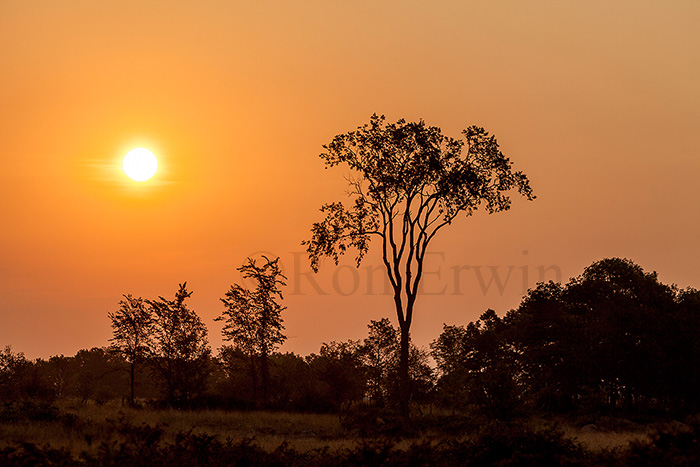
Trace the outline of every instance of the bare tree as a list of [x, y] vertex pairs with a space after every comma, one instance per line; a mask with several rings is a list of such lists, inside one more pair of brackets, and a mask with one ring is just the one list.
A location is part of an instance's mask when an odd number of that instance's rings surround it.
[[233, 284], [222, 300], [226, 308], [216, 320], [223, 320], [225, 325], [222, 331], [225, 340], [230, 341], [238, 348], [249, 355], [251, 376], [253, 384], [254, 399], [257, 398], [256, 360], [258, 360], [262, 382], [263, 403], [267, 404], [270, 377], [269, 370], [269, 357], [287, 338], [281, 333], [284, 328], [281, 312], [285, 309], [276, 301], [283, 299], [279, 286], [286, 286], [286, 277], [281, 271], [278, 258], [271, 260], [263, 255], [265, 263], [258, 267], [255, 260], [248, 258], [246, 263], [238, 269], [244, 279], [252, 279], [256, 282], [255, 290], [250, 290], [238, 284]]
[[122, 355], [129, 365], [130, 383], [130, 403], [134, 405], [135, 393], [135, 382], [136, 366], [147, 358], [153, 345], [153, 318], [151, 309], [143, 298], [136, 298], [131, 295], [124, 295], [124, 299], [119, 302], [119, 309], [116, 313], [109, 312], [108, 317], [112, 320], [113, 336], [110, 340], [114, 349]]
[[317, 272], [321, 256], [329, 256], [336, 262], [350, 248], [356, 248], [358, 266], [369, 249], [371, 236], [381, 240], [382, 259], [391, 285], [400, 331], [400, 403], [402, 415], [408, 416], [410, 396], [409, 361], [410, 328], [427, 248], [437, 233], [463, 212], [467, 217], [483, 206], [490, 213], [510, 209], [511, 201], [508, 192], [514, 189], [531, 201], [534, 197], [527, 178], [522, 172], [512, 171], [512, 163], [500, 150], [496, 139], [480, 127], [472, 126], [463, 131], [466, 141], [444, 137], [438, 127], [427, 127], [423, 121], [415, 123], [400, 120], [394, 124], [387, 124], [383, 116], [372, 115], [370, 122], [353, 131], [335, 136], [320, 156], [329, 167], [345, 163], [356, 175], [349, 180], [352, 205], [349, 209], [341, 203], [324, 204], [320, 210], [326, 214], [324, 221], [313, 224], [311, 240], [305, 241], [312, 268]]

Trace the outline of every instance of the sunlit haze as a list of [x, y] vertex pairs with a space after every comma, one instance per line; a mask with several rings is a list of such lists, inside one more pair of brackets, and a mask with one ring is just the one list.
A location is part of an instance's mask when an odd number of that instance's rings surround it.
[[[511, 211], [460, 218], [436, 237], [426, 261], [422, 295], [418, 298], [411, 335], [418, 346], [426, 346], [441, 333], [443, 324], [466, 324], [491, 307], [500, 315], [517, 306], [525, 292], [541, 280], [567, 281], [597, 259], [623, 256], [658, 274], [663, 283], [700, 287], [700, 189], [696, 178], [700, 172], [700, 3], [695, 1], [481, 2], [306, 2], [38, 1], [3, 0], [0, 6], [0, 190], [2, 225], [0, 229], [0, 343], [33, 359], [107, 345], [112, 334], [107, 313], [116, 310], [123, 293], [146, 298], [171, 297], [185, 280], [193, 294], [188, 302], [206, 324], [214, 354], [221, 345], [221, 298], [240, 275], [237, 270], [247, 257], [278, 256], [288, 280], [283, 303], [287, 339], [281, 350], [308, 355], [324, 342], [365, 338], [369, 319], [396, 318], [391, 295], [386, 293], [379, 250], [372, 248], [358, 270], [349, 255], [337, 267], [328, 259], [314, 275], [303, 247], [323, 203], [347, 200], [346, 169], [326, 169], [318, 156], [333, 137], [367, 123], [373, 113], [386, 115], [387, 121], [422, 119], [455, 139], [469, 125], [480, 125], [497, 137], [503, 151], [529, 178], [537, 200], [515, 199]], [[148, 148], [159, 159], [156, 176], [139, 183], [126, 177], [121, 163], [133, 148]]]

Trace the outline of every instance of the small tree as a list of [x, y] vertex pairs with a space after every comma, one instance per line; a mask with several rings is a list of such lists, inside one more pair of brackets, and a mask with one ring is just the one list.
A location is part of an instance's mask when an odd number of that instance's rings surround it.
[[86, 402], [90, 399], [102, 403], [122, 396], [127, 389], [128, 383], [123, 371], [125, 362], [119, 354], [106, 347], [94, 347], [90, 349], [80, 349], [75, 356], [71, 357], [69, 366], [70, 372], [70, 382], [69, 386], [75, 396], [80, 397], [82, 401]]
[[22, 352], [17, 353], [13, 352], [10, 346], [5, 346], [0, 352], [0, 398], [5, 402], [16, 400], [32, 400], [38, 399], [49, 400], [53, 399], [55, 393], [50, 387], [48, 383], [37, 370], [38, 362], [33, 362], [27, 359]]
[[169, 402], [187, 402], [195, 392], [202, 390], [208, 374], [211, 352], [208, 344], [206, 327], [198, 315], [186, 306], [184, 302], [193, 293], [186, 290], [186, 282], [180, 285], [174, 300], [168, 300], [162, 297], [155, 301], [147, 301], [152, 308], [154, 316], [154, 331], [155, 353], [153, 363], [164, 384]]
[[267, 403], [270, 377], [269, 364], [269, 357], [286, 339], [282, 332], [284, 328], [281, 312], [285, 309], [276, 301], [284, 299], [278, 286], [286, 286], [286, 277], [281, 271], [278, 258], [271, 260], [264, 255], [265, 264], [258, 266], [255, 260], [248, 258], [246, 263], [238, 269], [244, 279], [253, 279], [257, 285], [254, 291], [235, 283], [221, 300], [226, 307], [221, 316], [215, 319], [225, 323], [222, 333], [225, 341], [231, 341], [235, 347], [246, 353], [250, 359], [250, 369], [253, 386], [253, 398], [257, 399], [256, 359], [259, 363], [259, 369], [262, 381], [263, 404]]
[[337, 342], [323, 343], [318, 354], [312, 354], [306, 358], [313, 378], [322, 383], [318, 389], [315, 402], [323, 407], [324, 401], [332, 409], [337, 410], [357, 400], [361, 400], [367, 390], [367, 375], [362, 360], [362, 351], [360, 342], [350, 340], [346, 342]]
[[[361, 349], [362, 360], [367, 372], [368, 394], [375, 404], [382, 406], [388, 398], [394, 402], [399, 399], [398, 382], [400, 343], [398, 330], [392, 326], [390, 320], [385, 317], [378, 321], [372, 320], [368, 326], [368, 337], [364, 339]], [[433, 381], [432, 369], [427, 363], [428, 353], [411, 343], [409, 354], [409, 375], [411, 390], [414, 395], [426, 393], [432, 387]]]
[[370, 320], [368, 336], [364, 341], [362, 348], [363, 359], [368, 371], [368, 390], [370, 398], [378, 405], [383, 405], [390, 389], [390, 375], [394, 373], [398, 363], [399, 343], [397, 331], [386, 317], [378, 321]]
[[462, 212], [468, 217], [483, 205], [489, 213], [510, 209], [511, 201], [508, 192], [514, 188], [529, 200], [534, 198], [527, 177], [521, 172], [512, 171], [512, 162], [500, 151], [497, 141], [482, 128], [472, 126], [463, 131], [466, 142], [443, 136], [439, 128], [426, 126], [424, 122], [410, 123], [402, 119], [394, 124], [386, 124], [384, 117], [373, 115], [369, 123], [353, 131], [335, 137], [320, 156], [328, 167], [345, 164], [358, 175], [350, 181], [350, 195], [354, 198], [352, 207], [347, 208], [341, 203], [326, 204], [320, 210], [326, 214], [324, 221], [313, 224], [311, 240], [305, 241], [312, 268], [317, 272], [320, 258], [326, 256], [333, 258], [336, 263], [349, 247], [358, 251], [356, 259], [358, 266], [369, 249], [371, 237], [378, 237], [381, 241], [382, 258], [391, 285], [400, 331], [400, 357], [399, 374], [402, 415], [408, 416], [410, 394], [409, 355], [410, 328], [427, 248], [439, 230], [448, 225]]
[[119, 310], [114, 313], [110, 312], [108, 315], [112, 322], [113, 336], [110, 340], [113, 344], [113, 348], [121, 354], [129, 365], [130, 383], [130, 403], [134, 405], [135, 393], [135, 382], [136, 366], [146, 359], [151, 351], [153, 339], [154, 324], [152, 310], [143, 298], [136, 298], [131, 295], [124, 295], [124, 299], [119, 302]]

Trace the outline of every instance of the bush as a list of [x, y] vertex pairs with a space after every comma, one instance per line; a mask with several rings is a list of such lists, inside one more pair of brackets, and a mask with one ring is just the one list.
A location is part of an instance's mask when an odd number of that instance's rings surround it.
[[61, 449], [55, 449], [48, 447], [41, 448], [31, 443], [23, 443], [16, 447], [9, 447], [0, 449], [0, 465], [8, 467], [49, 466], [75, 466], [82, 465], [73, 459], [68, 451]]
[[688, 425], [682, 424], [668, 425], [657, 430], [651, 437], [651, 442], [643, 442], [639, 441], [631, 443], [624, 457], [625, 465], [635, 466], [700, 465], [700, 418], [694, 418]]
[[522, 426], [494, 423], [486, 428], [472, 441], [456, 447], [451, 452], [452, 456], [459, 453], [459, 458], [451, 457], [451, 465], [458, 465], [457, 461], [467, 458], [472, 466], [509, 465], [557, 466], [564, 465], [592, 465], [590, 454], [579, 445], [570, 440], [563, 437], [562, 433], [550, 428], [538, 431], [533, 431]]
[[64, 416], [70, 418], [72, 414], [63, 414], [56, 405], [40, 402], [22, 401], [24, 402], [5, 402], [0, 409], [0, 422], [37, 421], [60, 421]]

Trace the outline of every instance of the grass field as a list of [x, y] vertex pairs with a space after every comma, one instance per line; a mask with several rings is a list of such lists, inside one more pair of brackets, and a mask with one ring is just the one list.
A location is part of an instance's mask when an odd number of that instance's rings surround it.
[[[162, 430], [162, 440], [173, 443], [178, 433], [184, 432], [213, 436], [222, 441], [227, 440], [254, 439], [256, 444], [267, 451], [272, 451], [283, 443], [300, 452], [326, 448], [329, 452], [355, 448], [360, 440], [358, 434], [343, 427], [337, 415], [255, 411], [246, 412], [213, 410], [187, 411], [148, 408], [136, 409], [123, 406], [117, 402], [102, 405], [64, 401], [58, 404], [59, 417], [36, 417], [0, 423], [0, 447], [26, 442], [41, 446], [67, 449], [76, 456], [83, 451], [92, 452], [102, 443], [115, 443], [140, 427], [145, 429], [143, 436], [147, 436], [149, 428]], [[624, 448], [632, 441], [646, 440], [652, 429], [644, 426], [624, 426], [620, 429], [602, 427], [597, 431], [582, 431], [580, 427], [563, 420], [548, 420], [532, 419], [524, 422], [535, 430], [554, 425], [567, 438], [579, 443], [588, 450], [595, 452]], [[422, 441], [438, 442], [448, 437], [461, 441], [470, 437], [470, 432], [446, 433], [432, 428], [397, 441], [396, 447]]]

